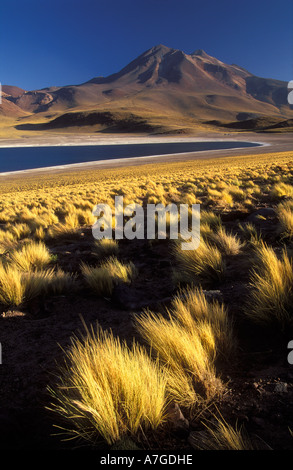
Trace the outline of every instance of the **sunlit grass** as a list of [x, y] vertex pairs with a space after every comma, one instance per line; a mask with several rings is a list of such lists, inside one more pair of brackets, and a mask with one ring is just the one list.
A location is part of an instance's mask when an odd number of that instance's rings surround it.
[[119, 251], [119, 246], [117, 241], [112, 239], [110, 239], [104, 238], [100, 240], [96, 240], [93, 247], [93, 253], [96, 257], [100, 259], [106, 257], [113, 256], [117, 256]]
[[201, 290], [193, 289], [188, 289], [181, 292], [179, 296], [175, 297], [166, 316], [146, 310], [141, 314], [135, 316], [135, 324], [138, 331], [150, 347], [158, 356], [161, 362], [167, 370], [167, 389], [171, 398], [185, 407], [192, 407], [203, 400], [209, 399], [223, 392], [224, 387], [216, 372], [215, 364], [218, 358], [227, 360], [235, 349], [235, 341], [231, 322], [228, 317], [226, 309], [216, 301], [208, 303]]
[[116, 257], [112, 256], [93, 268], [84, 263], [81, 264], [81, 271], [86, 282], [93, 292], [99, 295], [111, 295], [115, 284], [120, 282], [125, 283], [129, 283], [137, 274], [136, 268], [132, 262], [126, 264], [121, 262]]
[[23, 245], [18, 249], [12, 251], [10, 255], [12, 263], [19, 269], [25, 271], [35, 270], [39, 270], [45, 268], [52, 260], [51, 254], [44, 243], [40, 242], [30, 242]]
[[250, 299], [245, 310], [246, 315], [253, 321], [265, 325], [275, 325], [284, 328], [292, 323], [292, 307], [293, 295], [292, 291], [293, 279], [293, 271], [292, 262], [284, 249], [280, 257], [278, 257], [272, 248], [262, 242], [256, 249], [256, 257], [255, 267], [251, 274], [251, 286]]
[[277, 208], [277, 214], [280, 224], [280, 228], [282, 235], [291, 239], [293, 236], [293, 201], [289, 200], [289, 201], [279, 204]]
[[80, 437], [95, 444], [99, 438], [111, 445], [127, 435], [136, 437], [144, 432], [157, 429], [164, 421], [165, 417], [166, 397], [166, 378], [164, 372], [159, 368], [158, 363], [153, 361], [142, 347], [134, 342], [131, 348], [110, 333], [100, 330], [90, 333], [82, 340], [73, 338], [71, 347], [66, 354], [66, 366], [61, 368], [60, 374], [60, 383], [54, 389], [50, 388], [50, 392], [53, 399], [50, 409], [59, 414], [65, 421], [65, 429], [60, 429], [73, 437]]
[[181, 243], [174, 243], [174, 250], [175, 258], [178, 264], [177, 279], [179, 281], [190, 283], [195, 282], [204, 286], [209, 286], [223, 278], [225, 270], [225, 262], [220, 250], [212, 244], [201, 239], [198, 249], [192, 250], [182, 250]]
[[202, 433], [199, 438], [193, 433], [191, 433], [190, 442], [193, 447], [198, 450], [222, 450], [243, 451], [254, 450], [253, 445], [243, 426], [238, 427], [237, 425], [234, 427], [225, 420], [222, 416], [217, 416], [209, 423], [203, 423], [205, 427], [206, 431]]
[[223, 254], [228, 255], [236, 255], [240, 253], [243, 247], [243, 244], [237, 236], [227, 232], [225, 228], [221, 226], [217, 231], [210, 235], [209, 239], [216, 245]]

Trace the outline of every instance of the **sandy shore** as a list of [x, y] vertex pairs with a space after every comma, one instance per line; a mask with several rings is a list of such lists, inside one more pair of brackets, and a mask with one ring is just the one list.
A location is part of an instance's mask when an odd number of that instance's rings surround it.
[[[112, 168], [117, 167], [139, 165], [157, 162], [172, 162], [201, 159], [207, 159], [256, 154], [262, 154], [276, 152], [283, 152], [292, 150], [293, 157], [293, 134], [242, 133], [228, 133], [222, 134], [216, 133], [214, 134], [197, 134], [194, 136], [154, 136], [114, 135], [104, 136], [82, 135], [55, 135], [26, 138], [17, 141], [6, 139], [0, 140], [0, 148], [17, 147], [56, 146], [76, 146], [99, 145], [112, 145], [146, 143], [183, 142], [218, 141], [235, 141], [235, 148], [229, 149], [199, 151], [195, 152], [165, 155], [157, 155], [142, 157], [136, 157], [78, 163], [51, 167], [0, 173], [0, 176], [34, 174], [39, 173], [68, 171], [82, 169]], [[259, 146], [244, 148], [237, 148], [237, 141], [248, 142], [252, 142], [263, 145]]]

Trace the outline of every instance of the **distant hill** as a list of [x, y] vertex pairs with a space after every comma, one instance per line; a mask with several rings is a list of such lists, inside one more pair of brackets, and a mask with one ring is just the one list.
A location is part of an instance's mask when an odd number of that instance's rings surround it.
[[[123, 120], [122, 127], [129, 122], [131, 130], [135, 121], [135, 128], [154, 129], [165, 131], [169, 128], [188, 129], [214, 121], [224, 124], [270, 117], [276, 120], [273, 124], [293, 117], [293, 111], [287, 103], [287, 82], [257, 77], [238, 65], [228, 65], [199, 49], [189, 55], [179, 50], [169, 48], [163, 45], [158, 45], [146, 51], [118, 72], [107, 77], [96, 77], [83, 84], [58, 87], [51, 87], [39, 90], [27, 91], [12, 86], [4, 85], [2, 89], [3, 93], [0, 115], [17, 117], [20, 124], [19, 126], [41, 122], [45, 129], [69, 127], [78, 119], [78, 127], [91, 127], [95, 130], [105, 129], [109, 126], [115, 129], [116, 122]], [[115, 122], [104, 122], [108, 112]], [[80, 113], [70, 117], [68, 113]]]

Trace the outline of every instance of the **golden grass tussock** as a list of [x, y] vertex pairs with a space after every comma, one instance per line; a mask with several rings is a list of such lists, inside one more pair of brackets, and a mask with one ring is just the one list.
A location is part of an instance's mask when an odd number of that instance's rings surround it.
[[52, 261], [52, 257], [47, 247], [43, 242], [39, 242], [31, 241], [31, 242], [24, 244], [10, 253], [11, 262], [19, 269], [23, 271], [40, 270], [48, 266], [51, 261]]
[[262, 243], [262, 237], [260, 232], [253, 223], [247, 222], [247, 223], [238, 225], [239, 228], [241, 233], [241, 238], [244, 238], [244, 243], [247, 245], [256, 246]]
[[201, 326], [207, 324], [211, 328], [213, 339], [215, 346], [212, 354], [216, 357], [229, 358], [235, 350], [235, 338], [233, 332], [233, 325], [224, 304], [215, 299], [208, 301], [202, 289], [190, 287], [179, 291], [179, 294], [174, 297], [170, 309], [173, 315], [179, 322], [183, 326], [188, 330], [194, 328], [196, 324]]
[[0, 267], [0, 303], [5, 306], [12, 307], [10, 306], [16, 307], [22, 304], [24, 299], [25, 293], [25, 286], [22, 280], [22, 274], [15, 266], [5, 265], [4, 266], [1, 262]]
[[228, 317], [226, 309], [216, 301], [208, 303], [202, 290], [194, 289], [181, 290], [180, 296], [175, 297], [166, 316], [146, 310], [140, 315], [135, 315], [135, 327], [166, 369], [168, 378], [167, 389], [171, 398], [184, 407], [191, 407], [205, 400], [209, 400], [223, 392], [224, 386], [219, 377], [217, 377], [215, 364], [218, 359], [228, 358], [235, 349], [235, 341], [233, 337], [232, 325]]
[[280, 230], [282, 235], [291, 239], [293, 236], [293, 203], [292, 199], [282, 203], [278, 205], [277, 210], [277, 215], [279, 220], [280, 226]]
[[56, 271], [52, 268], [44, 270], [34, 271], [23, 271], [13, 264], [5, 264], [0, 263], [0, 302], [3, 306], [10, 307], [20, 307], [25, 303], [30, 301], [35, 297], [47, 295], [57, 295], [65, 293], [74, 288], [76, 280], [73, 274], [63, 272], [59, 267]]
[[57, 295], [64, 294], [70, 292], [75, 288], [76, 282], [76, 276], [70, 273], [66, 273], [59, 268], [55, 270], [51, 268], [41, 271], [37, 271], [33, 272], [23, 273], [22, 278], [22, 282], [24, 286], [24, 301], [29, 301], [38, 296], [43, 295]]
[[66, 354], [66, 364], [60, 371], [60, 384], [53, 389], [48, 389], [53, 399], [50, 409], [63, 417], [66, 422], [66, 429], [60, 428], [72, 437], [81, 437], [95, 444], [99, 438], [111, 445], [128, 435], [136, 437], [149, 430], [155, 430], [164, 422], [166, 402], [166, 378], [164, 373], [159, 367], [158, 363], [152, 360], [143, 347], [134, 342], [131, 347], [113, 336], [112, 332], [104, 332], [99, 328], [96, 332], [90, 331], [82, 341], [74, 337], [71, 347]]
[[156, 315], [150, 311], [146, 311], [135, 319], [136, 328], [140, 334], [149, 345], [152, 351], [157, 354], [162, 365], [166, 368], [168, 379], [167, 388], [169, 396], [180, 405], [189, 408], [204, 400], [213, 398], [222, 388], [221, 380], [217, 379], [213, 363], [214, 342], [211, 331], [207, 332], [207, 328], [197, 329], [188, 331], [174, 319], [170, 317], [167, 319], [160, 315]]
[[194, 433], [191, 433], [189, 440], [192, 447], [197, 450], [223, 450], [240, 451], [255, 450], [253, 445], [243, 426], [233, 426], [230, 424], [221, 416], [215, 416], [213, 420], [208, 423], [204, 422], [205, 432], [200, 433], [200, 437]]
[[286, 197], [288, 197], [292, 198], [293, 196], [293, 186], [285, 183], [286, 182], [281, 182], [276, 184], [271, 188], [270, 195], [273, 199], [278, 199]]
[[237, 235], [233, 235], [232, 233], [228, 233], [225, 228], [221, 225], [215, 232], [210, 235], [209, 240], [213, 242], [219, 249], [224, 255], [236, 255], [240, 253], [243, 247], [243, 244]]
[[29, 237], [31, 233], [31, 228], [25, 223], [17, 223], [7, 227], [10, 232], [14, 237], [17, 240]]
[[117, 256], [119, 251], [119, 245], [117, 240], [104, 238], [100, 240], [96, 240], [94, 243], [93, 250], [93, 254], [99, 259], [112, 256]]
[[292, 291], [293, 279], [293, 269], [292, 262], [289, 258], [287, 253], [284, 249], [279, 258], [272, 248], [262, 242], [256, 249], [256, 260], [254, 269], [252, 270], [250, 283], [251, 287], [250, 298], [245, 309], [246, 315], [254, 322], [265, 325], [277, 325], [283, 329], [292, 323], [292, 309], [293, 295]]
[[176, 261], [178, 264], [177, 274], [175, 271], [175, 276], [178, 281], [190, 283], [197, 283], [203, 286], [209, 286], [223, 278], [225, 271], [225, 262], [220, 250], [209, 242], [202, 239], [201, 240], [198, 248], [194, 250], [182, 250], [181, 243], [174, 243], [174, 253]]
[[111, 256], [100, 264], [99, 266], [92, 267], [84, 263], [81, 264], [81, 272], [87, 284], [95, 294], [100, 295], [111, 295], [115, 284], [120, 282], [125, 283], [130, 283], [131, 281], [137, 274], [136, 268], [132, 262], [126, 263], [119, 261], [117, 257]]

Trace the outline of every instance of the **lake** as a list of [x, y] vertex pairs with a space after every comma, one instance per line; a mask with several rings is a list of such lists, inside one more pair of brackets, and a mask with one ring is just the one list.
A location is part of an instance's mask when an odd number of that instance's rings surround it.
[[153, 143], [143, 144], [126, 144], [71, 146], [58, 146], [18, 147], [0, 148], [0, 173], [5, 172], [16, 171], [72, 164], [105, 160], [119, 159], [123, 158], [184, 153], [213, 150], [253, 147], [261, 145], [256, 143], [233, 141], [202, 141], [200, 142]]

